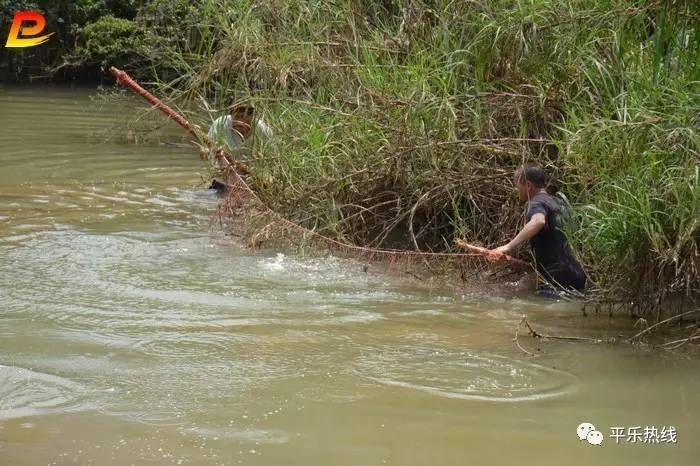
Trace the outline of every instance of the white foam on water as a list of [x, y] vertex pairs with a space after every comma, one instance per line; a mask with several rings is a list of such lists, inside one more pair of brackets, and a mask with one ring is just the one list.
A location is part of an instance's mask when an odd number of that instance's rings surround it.
[[278, 253], [275, 258], [267, 259], [260, 261], [260, 266], [265, 270], [275, 272], [280, 272], [285, 270], [285, 267], [283, 263], [285, 258], [284, 254]]

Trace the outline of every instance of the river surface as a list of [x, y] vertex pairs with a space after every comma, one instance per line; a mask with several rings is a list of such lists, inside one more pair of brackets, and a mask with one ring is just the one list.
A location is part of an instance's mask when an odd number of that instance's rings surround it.
[[[363, 270], [362, 264], [340, 258], [304, 258], [278, 251], [250, 251], [210, 222], [218, 200], [201, 182], [205, 169], [195, 149], [165, 144], [182, 136], [178, 128], [168, 123], [158, 140], [145, 144], [128, 143], [124, 133], [130, 107], [94, 99], [95, 90], [0, 87], [0, 465], [178, 465], [569, 465], [699, 464], [700, 362], [688, 353], [653, 352], [622, 345], [534, 341], [525, 335], [519, 342], [538, 356], [529, 356], [514, 346], [514, 330], [525, 313], [539, 330], [553, 334], [615, 336], [627, 323], [604, 315], [582, 315], [580, 304], [544, 302], [524, 296], [501, 297], [426, 289], [398, 276]], [[676, 443], [668, 428], [659, 443], [645, 443], [635, 435], [614, 440], [611, 427], [676, 427]], [[598, 447], [579, 440], [575, 428], [584, 421], [593, 423], [604, 436]]]

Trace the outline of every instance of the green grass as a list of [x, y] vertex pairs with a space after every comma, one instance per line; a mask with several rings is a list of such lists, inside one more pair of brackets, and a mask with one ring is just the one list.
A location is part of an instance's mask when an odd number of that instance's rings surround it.
[[[135, 20], [153, 37], [145, 57], [153, 66], [133, 69], [142, 76], [150, 75], [167, 95], [185, 106], [207, 101], [210, 108], [223, 109], [233, 101], [250, 100], [276, 132], [273, 140], [257, 141], [252, 182], [263, 199], [275, 210], [325, 234], [358, 244], [441, 250], [449, 249], [455, 235], [490, 246], [501, 244], [517, 230], [522, 211], [512, 194], [511, 173], [526, 159], [546, 166], [576, 207], [578, 223], [571, 238], [598, 287], [594, 297], [623, 302], [637, 314], [650, 316], [680, 295], [697, 304], [700, 275], [698, 271], [698, 179], [700, 107], [700, 6], [695, 0], [481, 0], [466, 2], [428, 1], [251, 1], [211, 0], [164, 2], [150, 1]], [[204, 124], [211, 118], [201, 105], [189, 115]]]

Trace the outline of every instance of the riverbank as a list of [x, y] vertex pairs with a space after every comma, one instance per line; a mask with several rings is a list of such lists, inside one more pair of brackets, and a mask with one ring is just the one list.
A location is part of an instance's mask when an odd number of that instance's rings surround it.
[[70, 56], [77, 66], [120, 65], [158, 85], [160, 93], [187, 108], [198, 108], [188, 115], [203, 126], [234, 101], [249, 100], [274, 130], [275, 139], [257, 141], [251, 182], [263, 200], [277, 212], [325, 235], [354, 244], [448, 251], [456, 237], [489, 246], [500, 245], [518, 229], [522, 208], [512, 197], [511, 176], [524, 159], [545, 165], [575, 207], [576, 226], [569, 235], [596, 286], [591, 298], [651, 321], [698, 304], [700, 276], [699, 241], [700, 195], [699, 154], [700, 39], [697, 2], [622, 1], [538, 2], [495, 0], [463, 4], [416, 2], [404, 7], [390, 2], [316, 3], [302, 0], [283, 3], [201, 1], [197, 2], [149, 2], [127, 14], [102, 15], [84, 27]]

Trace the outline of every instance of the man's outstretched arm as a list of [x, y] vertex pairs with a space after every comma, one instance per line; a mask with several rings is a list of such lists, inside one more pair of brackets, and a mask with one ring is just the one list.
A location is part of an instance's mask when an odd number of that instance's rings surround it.
[[544, 213], [535, 213], [518, 234], [507, 244], [491, 250], [490, 252], [497, 258], [498, 258], [504, 254], [511, 254], [521, 246], [527, 242], [540, 232], [546, 223], [546, 219]]

